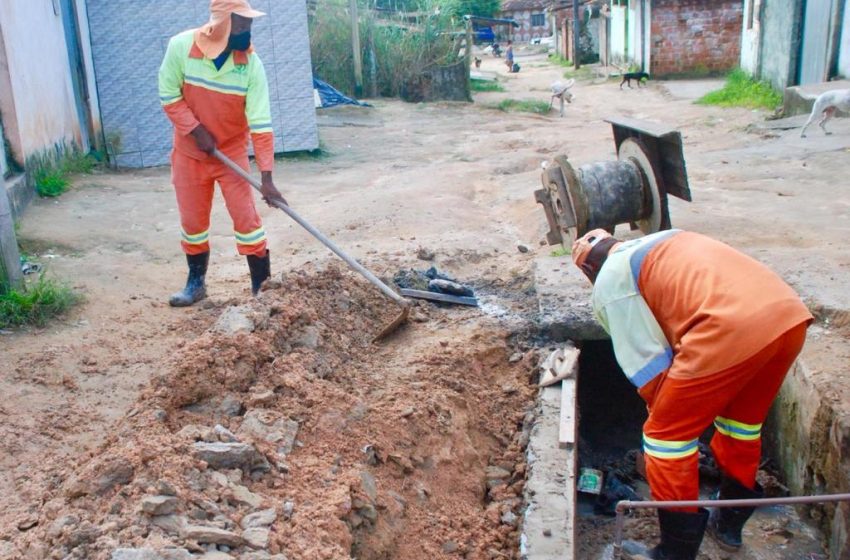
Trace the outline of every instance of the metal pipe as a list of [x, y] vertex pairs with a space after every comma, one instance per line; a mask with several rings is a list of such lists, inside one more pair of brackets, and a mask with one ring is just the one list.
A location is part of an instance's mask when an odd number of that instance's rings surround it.
[[795, 496], [780, 498], [745, 499], [723, 500], [660, 501], [632, 501], [624, 500], [618, 502], [615, 509], [616, 513], [615, 538], [613, 550], [613, 559], [617, 560], [621, 559], [624, 522], [624, 513], [630, 509], [660, 509], [694, 507], [755, 507], [777, 505], [805, 504], [835, 502], [850, 502], [850, 493], [808, 496]]

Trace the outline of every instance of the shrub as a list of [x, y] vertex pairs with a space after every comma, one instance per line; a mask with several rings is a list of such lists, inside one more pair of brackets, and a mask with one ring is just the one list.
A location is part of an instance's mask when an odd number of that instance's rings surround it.
[[495, 81], [491, 81], [476, 79], [470, 79], [470, 90], [474, 92], [504, 92], [505, 90], [502, 85]]
[[20, 291], [12, 289], [0, 294], [0, 328], [29, 325], [38, 326], [43, 326], [52, 318], [63, 314], [82, 300], [82, 297], [66, 285], [47, 278], [41, 275], [35, 283]]
[[755, 80], [749, 76], [741, 69], [735, 69], [727, 76], [726, 83], [722, 89], [708, 93], [696, 102], [705, 105], [715, 105], [727, 107], [763, 108], [773, 110], [782, 102], [782, 96], [772, 88], [768, 82]]

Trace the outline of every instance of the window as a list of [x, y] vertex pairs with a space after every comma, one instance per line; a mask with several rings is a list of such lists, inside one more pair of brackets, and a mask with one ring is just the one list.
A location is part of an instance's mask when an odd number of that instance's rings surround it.
[[546, 25], [545, 18], [545, 14], [531, 14], [531, 23], [532, 27], [542, 27]]

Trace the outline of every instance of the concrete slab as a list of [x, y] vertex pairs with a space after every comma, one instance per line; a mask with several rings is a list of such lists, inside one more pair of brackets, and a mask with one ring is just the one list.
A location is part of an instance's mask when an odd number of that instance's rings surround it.
[[25, 209], [34, 197], [35, 191], [32, 185], [28, 183], [26, 174], [18, 174], [9, 178], [5, 179], [5, 186], [9, 197], [13, 219], [18, 220], [22, 215]]
[[706, 79], [702, 80], [680, 80], [660, 82], [661, 87], [671, 96], [678, 99], [693, 100], [699, 99], [708, 93], [723, 88], [725, 81], [722, 79]]
[[600, 340], [610, 338], [593, 316], [591, 302], [592, 286], [580, 271], [574, 266], [568, 257], [554, 257], [546, 256], [537, 258], [534, 263], [535, 283], [538, 299], [541, 334], [554, 341], [577, 340]]
[[786, 88], [784, 92], [783, 107], [783, 115], [790, 116], [804, 114], [810, 114], [815, 100], [820, 94], [830, 90], [843, 89], [850, 89], [850, 80], [838, 80], [836, 81], [790, 87]]
[[559, 414], [561, 403], [561, 383], [541, 389], [538, 401], [538, 416], [532, 431], [527, 450], [528, 472], [525, 490], [526, 507], [521, 537], [521, 559], [526, 560], [573, 560], [575, 547], [574, 520], [576, 455], [574, 446], [560, 449], [558, 444], [559, 428]]

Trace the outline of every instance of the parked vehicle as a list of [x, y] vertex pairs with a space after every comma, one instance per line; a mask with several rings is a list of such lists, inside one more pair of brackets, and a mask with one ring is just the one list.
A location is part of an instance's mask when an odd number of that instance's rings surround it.
[[487, 26], [473, 26], [474, 42], [479, 43], [492, 43], [495, 39], [495, 35], [491, 27]]

